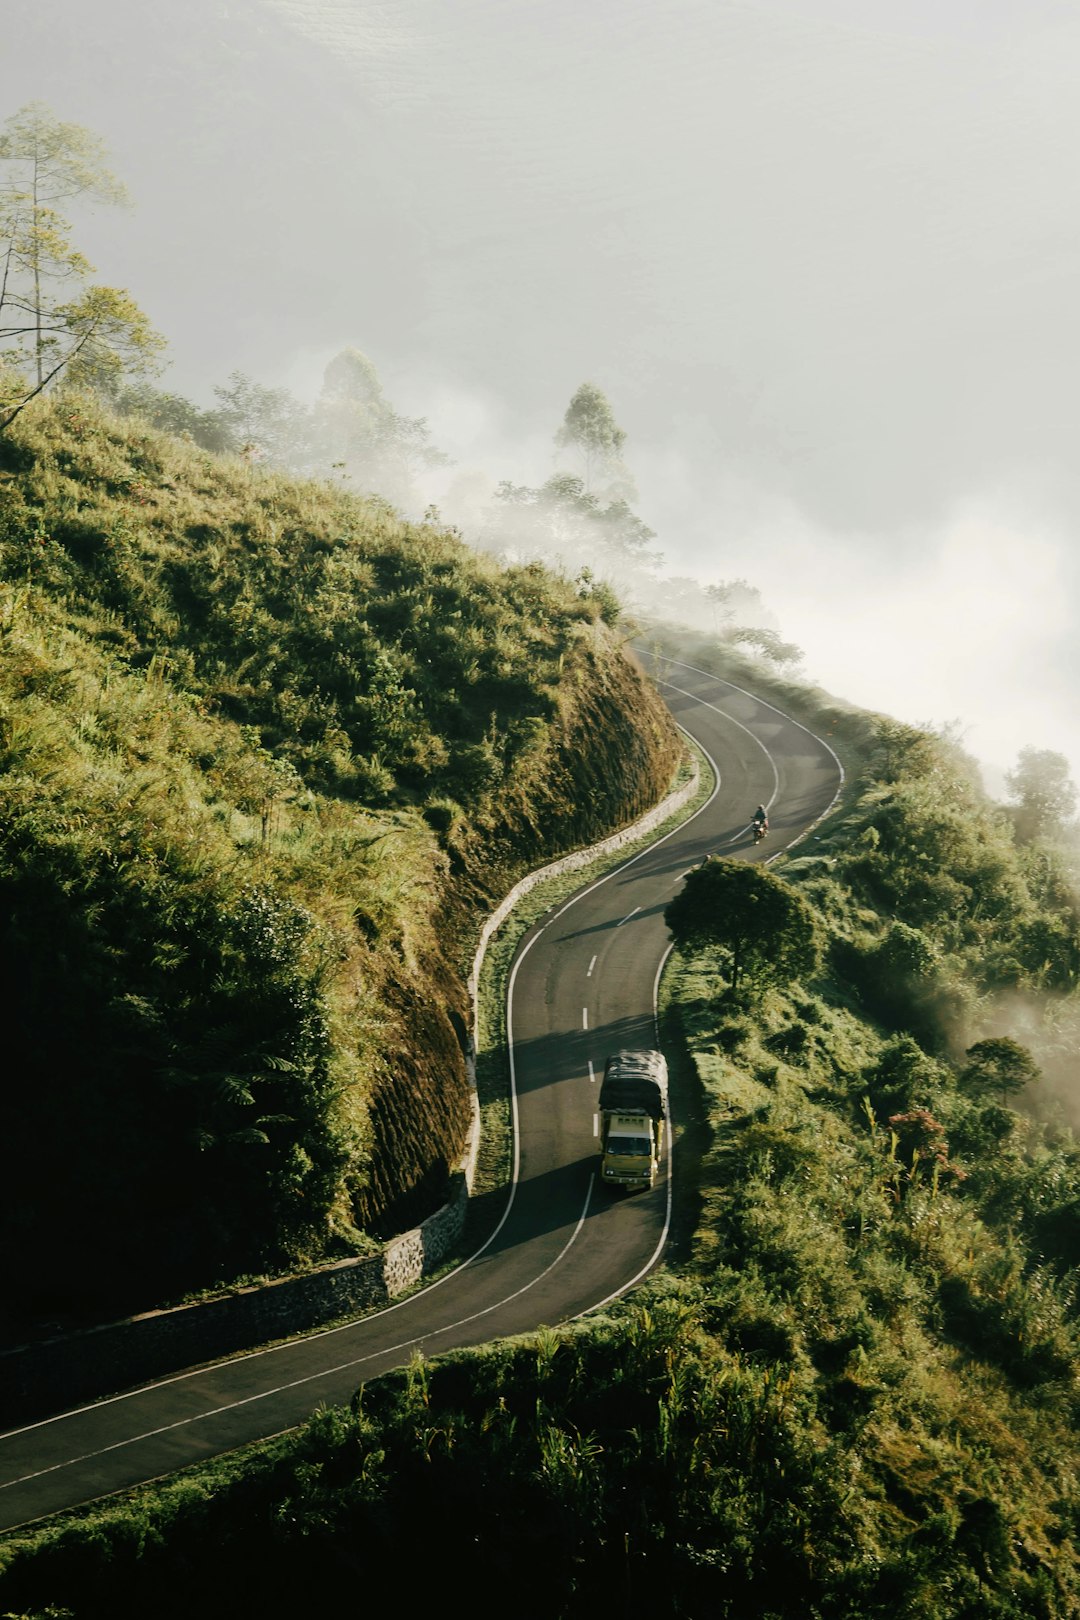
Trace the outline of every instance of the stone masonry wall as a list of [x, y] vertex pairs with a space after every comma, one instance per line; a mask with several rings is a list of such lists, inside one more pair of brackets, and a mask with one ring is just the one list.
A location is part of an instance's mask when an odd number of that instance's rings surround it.
[[339, 1262], [311, 1273], [237, 1290], [217, 1298], [150, 1313], [0, 1353], [0, 1427], [15, 1426], [175, 1372], [313, 1329], [379, 1307], [412, 1286], [442, 1262], [461, 1236], [466, 1203], [464, 1175], [458, 1174], [450, 1201], [419, 1227], [390, 1241], [377, 1256]]

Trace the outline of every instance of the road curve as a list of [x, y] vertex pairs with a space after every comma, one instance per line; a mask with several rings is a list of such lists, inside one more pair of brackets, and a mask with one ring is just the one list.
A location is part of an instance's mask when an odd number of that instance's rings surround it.
[[[805, 835], [834, 802], [843, 777], [830, 745], [765, 701], [696, 667], [666, 658], [652, 667], [659, 686], [677, 721], [719, 765], [719, 785], [710, 800], [691, 820], [539, 921], [519, 945], [507, 995], [514, 1085], [515, 1171], [509, 1196], [490, 1237], [470, 1260], [422, 1292], [353, 1323], [178, 1376], [0, 1435], [0, 1529], [7, 1529], [114, 1492], [302, 1423], [318, 1404], [347, 1401], [358, 1384], [407, 1361], [418, 1350], [426, 1356], [572, 1318], [625, 1292], [658, 1261], [666, 1235], [671, 1203], [669, 1169], [653, 1191], [628, 1198], [598, 1187], [596, 1097], [605, 1056], [618, 1046], [655, 1044], [655, 990], [669, 946], [662, 912], [688, 868], [713, 851], [748, 860], [767, 860]], [[760, 800], [770, 807], [771, 835], [756, 849], [749, 836], [749, 813]]]

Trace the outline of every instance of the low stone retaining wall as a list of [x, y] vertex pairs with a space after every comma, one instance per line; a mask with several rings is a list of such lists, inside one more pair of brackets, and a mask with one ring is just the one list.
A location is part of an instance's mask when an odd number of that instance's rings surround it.
[[[338, 1262], [314, 1272], [232, 1291], [228, 1294], [0, 1352], [0, 1426], [12, 1428], [148, 1381], [316, 1328], [389, 1302], [442, 1264], [460, 1240], [476, 1161], [479, 1119], [474, 1080], [474, 1121], [465, 1161], [454, 1179], [448, 1202], [416, 1228], [389, 1241], [378, 1255]], [[528, 875], [510, 892], [484, 925], [469, 982], [475, 1030], [477, 987], [484, 954], [491, 937], [523, 895], [545, 879], [577, 869], [640, 838], [675, 814], [698, 790], [696, 774], [639, 821], [590, 849], [580, 850]]]
[[[695, 754], [692, 773], [687, 781], [636, 822], [597, 844], [574, 852], [528, 874], [510, 891], [484, 924], [467, 985], [471, 1003], [474, 1038], [478, 1023], [478, 990], [483, 961], [490, 940], [522, 897], [543, 881], [584, 867], [606, 854], [614, 853], [658, 828], [692, 800], [700, 786], [700, 768]], [[475, 1063], [470, 1057], [470, 1075], [473, 1085], [474, 1107], [474, 1125], [463, 1168], [471, 1191], [479, 1142], [479, 1110], [475, 1100]]]
[[671, 793], [651, 811], [637, 821], [594, 846], [578, 850], [528, 874], [512, 889], [484, 924], [468, 983], [473, 1009], [473, 1023], [476, 1028], [477, 998], [480, 972], [488, 943], [521, 898], [540, 883], [550, 878], [580, 869], [606, 854], [614, 853], [659, 827], [694, 798], [700, 783], [700, 773], [695, 756], [693, 773], [685, 784]]
[[467, 1199], [464, 1174], [457, 1174], [450, 1201], [418, 1227], [389, 1241], [378, 1255], [338, 1262], [310, 1273], [238, 1289], [220, 1297], [156, 1311], [0, 1353], [0, 1427], [14, 1427], [172, 1373], [311, 1330], [338, 1319], [361, 1314], [391, 1301], [443, 1262], [461, 1236]]
[[12, 1427], [181, 1370], [308, 1329], [351, 1311], [362, 1312], [387, 1299], [381, 1255], [360, 1261], [348, 1261], [309, 1277], [292, 1278], [239, 1290], [226, 1296], [138, 1316], [6, 1352], [0, 1358], [0, 1426]]

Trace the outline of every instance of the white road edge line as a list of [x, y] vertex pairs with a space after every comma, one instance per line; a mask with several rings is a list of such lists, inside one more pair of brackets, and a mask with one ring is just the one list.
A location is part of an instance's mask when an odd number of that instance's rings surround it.
[[[527, 942], [513, 966], [507, 990], [507, 1041], [511, 1096], [512, 1145], [512, 1177], [508, 1199], [500, 1220], [485, 1242], [462, 1263], [417, 1294], [347, 1323], [277, 1345], [226, 1359], [230, 1363], [277, 1354], [295, 1347], [297, 1343], [310, 1343], [319, 1338], [342, 1333], [405, 1307], [421, 1296], [441, 1286], [472, 1264], [489, 1248], [506, 1223], [514, 1203], [520, 1176], [520, 1130], [513, 1034], [513, 993], [518, 971], [528, 952], [547, 928], [580, 900], [630, 867], [681, 831], [708, 808], [721, 787], [721, 775], [715, 759], [694, 739], [714, 771], [714, 790], [694, 813], [626, 861], [577, 893], [547, 919]], [[494, 1311], [526, 1292], [550, 1272], [559, 1263], [575, 1242], [584, 1222], [591, 1197], [594, 1180], [592, 1176], [581, 1217], [563, 1249], [544, 1271], [520, 1289], [471, 1316], [433, 1331], [340, 1364], [332, 1368], [277, 1386], [272, 1390], [233, 1402], [164, 1427], [52, 1466], [48, 1469], [7, 1482], [0, 1488], [24, 1482], [112, 1451], [164, 1432], [249, 1404], [258, 1399], [329, 1376], [382, 1355], [392, 1354], [455, 1329]], [[153, 1385], [121, 1393], [4, 1433], [0, 1438], [9, 1438], [77, 1416], [82, 1412], [132, 1399], [155, 1388], [192, 1379], [212, 1369], [204, 1367], [155, 1381]], [[669, 1114], [667, 1120], [666, 1182], [667, 1186], [665, 1222], [655, 1252], [637, 1274], [613, 1293], [579, 1313], [574, 1320], [603, 1307], [626, 1293], [652, 1269], [664, 1248], [670, 1227], [673, 1193], [671, 1169], [671, 1131]], [[842, 764], [830, 745], [807, 727], [768, 703], [712, 672], [672, 659], [669, 663], [707, 676], [742, 693], [814, 737], [832, 756], [837, 766], [840, 784], [829, 806], [788, 848], [801, 841], [831, 810], [841, 795], [845, 778]], [[674, 946], [670, 944], [661, 958], [654, 981], [654, 1027], [659, 1050], [658, 992], [661, 975]], [[693, 701], [713, 710], [744, 730], [749, 730], [722, 710], [693, 694], [663, 681]], [[764, 745], [755, 737], [770, 761], [778, 784], [775, 762]], [[770, 858], [776, 859], [779, 851]]]
[[[748, 735], [765, 754], [773, 774], [773, 790], [765, 808], [771, 808], [775, 801], [779, 792], [779, 773], [772, 755], [763, 741], [748, 727], [719, 707], [691, 692], [677, 686], [672, 682], [657, 677], [659, 685], [666, 686], [683, 696], [720, 715], [731, 724], [737, 727]], [[749, 830], [749, 822], [729, 842], [735, 842]]]
[[[635, 1276], [611, 1294], [577, 1314], [572, 1320], [577, 1320], [610, 1304], [634, 1287], [656, 1264], [666, 1245], [671, 1223], [673, 1202], [672, 1147], [671, 1117], [669, 1108], [665, 1107], [665, 1124], [666, 1146], [665, 1158], [666, 1178], [666, 1204], [664, 1225], [653, 1254]], [[659, 1036], [659, 1009], [658, 1004], [659, 986], [664, 968], [675, 946], [671, 942], [661, 957], [654, 980], [653, 993], [654, 1030], [657, 1051], [660, 1049]]]
[[[782, 850], [776, 852], [763, 864], [771, 864], [779, 855], [802, 841], [832, 810], [841, 796], [845, 780], [844, 768], [838, 756], [829, 743], [804, 725], [770, 704], [719, 676], [678, 660], [670, 659], [667, 663], [701, 673], [753, 699], [805, 732], [824, 747], [832, 757], [837, 767], [839, 783], [833, 798], [827, 807], [808, 828]], [[671, 1163], [672, 1136], [669, 1112], [666, 1117], [667, 1135], [666, 1167], [667, 1171], [667, 1207], [664, 1227], [653, 1255], [632, 1279], [610, 1295], [576, 1316], [573, 1320], [577, 1320], [593, 1311], [602, 1309], [626, 1293], [651, 1270], [658, 1260], [665, 1246], [670, 1227], [673, 1197], [673, 1183]], [[659, 1030], [658, 997], [659, 985], [664, 968], [674, 947], [673, 941], [665, 952], [658, 967], [654, 985], [654, 1022], [656, 1034], [656, 1046], [659, 1051]], [[683, 692], [685, 696], [721, 714], [736, 725], [740, 724], [722, 710], [693, 694]], [[780, 785], [775, 763], [767, 748], [756, 738], [771, 762], [776, 782], [773, 798]], [[716, 786], [714, 793], [702, 808], [703, 810], [718, 790], [720, 783], [719, 772], [710, 755], [703, 749], [716, 774]], [[658, 679], [658, 684], [672, 684]], [[675, 687], [674, 690], [682, 692], [680, 688]]]
[[[675, 658], [669, 658], [665, 660], [670, 667], [684, 668], [717, 681], [766, 708], [820, 743], [832, 757], [838, 773], [838, 787], [830, 803], [812, 823], [795, 839], [784, 848], [790, 849], [805, 839], [831, 812], [841, 796], [846, 779], [844, 768], [839, 756], [828, 741], [786, 712], [757, 695], [714, 673]], [[645, 651], [648, 656], [656, 656], [647, 649], [636, 648], [635, 651]], [[704, 700], [695, 698], [699, 703]]]
[[392, 1355], [465, 1326], [513, 1301], [534, 1287], [558, 1265], [577, 1239], [588, 1213], [595, 1177], [591, 1175], [584, 1205], [573, 1231], [560, 1252], [543, 1271], [513, 1293], [477, 1312], [429, 1332], [288, 1382], [258, 1393], [173, 1422], [3, 1483], [0, 1490], [28, 1482], [141, 1442], [212, 1418], [272, 1396], [349, 1370], [384, 1355]]
[[581, 899], [628, 869], [670, 839], [705, 812], [721, 788], [722, 778], [715, 760], [695, 739], [691, 739], [706, 757], [714, 773], [714, 790], [693, 814], [628, 859], [574, 895], [546, 919], [525, 944], [513, 965], [507, 989], [506, 1037], [510, 1075], [512, 1139], [512, 1177], [505, 1209], [493, 1232], [475, 1252], [455, 1268], [421, 1290], [382, 1309], [286, 1343], [266, 1347], [204, 1367], [189, 1370], [70, 1410], [1, 1434], [0, 1440], [63, 1421], [90, 1410], [133, 1399], [156, 1388], [193, 1379], [218, 1366], [282, 1353], [300, 1342], [306, 1343], [350, 1331], [380, 1317], [401, 1310], [423, 1295], [441, 1287], [475, 1262], [490, 1247], [508, 1220], [515, 1200], [520, 1174], [520, 1133], [516, 1065], [514, 1055], [513, 1016], [513, 995], [517, 974], [525, 957], [543, 933]]

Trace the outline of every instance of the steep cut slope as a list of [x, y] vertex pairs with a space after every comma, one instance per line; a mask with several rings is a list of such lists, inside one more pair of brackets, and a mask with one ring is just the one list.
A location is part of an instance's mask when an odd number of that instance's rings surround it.
[[[362, 1246], [363, 1234], [408, 1221], [440, 1197], [468, 1125], [463, 971], [480, 912], [528, 865], [625, 823], [666, 790], [680, 750], [672, 725], [588, 597], [537, 567], [503, 570], [434, 525], [409, 526], [383, 505], [216, 457], [66, 400], [40, 406], [0, 446], [0, 1006], [11, 1067], [0, 1103], [0, 1237], [17, 1312], [129, 1306], [211, 1281]], [[54, 1264], [75, 1229], [81, 1238], [78, 1268]]]

